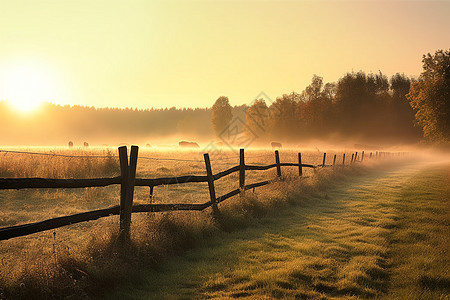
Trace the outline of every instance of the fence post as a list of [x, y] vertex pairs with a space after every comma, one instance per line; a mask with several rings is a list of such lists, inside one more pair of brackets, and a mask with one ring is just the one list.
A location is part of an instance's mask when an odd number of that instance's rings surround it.
[[302, 168], [302, 162], [301, 153], [298, 153], [298, 157], [299, 171], [299, 176], [301, 177], [303, 175]]
[[326, 155], [326, 153], [324, 153], [323, 158], [322, 168], [325, 167]]
[[209, 155], [208, 153], [205, 153], [204, 156], [206, 171], [208, 180], [208, 184], [210, 196], [211, 205], [213, 210], [213, 216], [217, 216], [219, 212], [216, 200], [215, 188], [214, 183], [214, 179], [212, 171], [211, 166]]
[[118, 148], [121, 173], [121, 181], [120, 204], [120, 223], [119, 240], [122, 244], [125, 242], [127, 234], [126, 233], [125, 216], [125, 212], [124, 208], [126, 205], [127, 185], [129, 172], [128, 163], [127, 146], [122, 146]]
[[370, 152], [370, 154], [369, 158], [372, 159], [372, 152]]
[[240, 149], [240, 162], [239, 167], [240, 165], [239, 174], [239, 187], [241, 191], [240, 190], [240, 195], [243, 196], [245, 195], [245, 166], [244, 153], [244, 149]]
[[345, 165], [345, 153], [343, 153], [343, 165]]
[[352, 153], [351, 162], [350, 164], [353, 164], [354, 154], [355, 153]]
[[150, 202], [153, 201], [154, 186], [150, 186], [149, 196], [150, 200]]
[[333, 162], [333, 166], [335, 166], [336, 158], [336, 154], [334, 154]]
[[275, 157], [277, 172], [277, 176], [280, 177], [281, 177], [281, 169], [279, 155], [279, 151], [277, 150], [275, 150]]
[[357, 158], [358, 152], [355, 152], [354, 162], [356, 163], [357, 162]]
[[120, 210], [120, 226], [119, 239], [123, 246], [129, 241], [130, 237], [130, 232], [131, 218], [133, 199], [134, 188], [136, 173], [138, 150], [138, 146], [132, 146], [130, 153], [130, 163], [128, 164], [127, 150], [126, 146], [121, 146], [123, 147], [119, 147], [119, 156], [121, 172], [121, 187]]
[[362, 151], [361, 162], [362, 163], [364, 159], [364, 151]]

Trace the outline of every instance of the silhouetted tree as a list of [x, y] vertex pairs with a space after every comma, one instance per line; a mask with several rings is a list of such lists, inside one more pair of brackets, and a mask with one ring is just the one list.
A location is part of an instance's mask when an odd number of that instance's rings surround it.
[[391, 77], [390, 84], [390, 88], [392, 92], [389, 115], [395, 135], [396, 136], [403, 139], [420, 138], [421, 130], [417, 127], [413, 126], [415, 118], [413, 109], [412, 109], [406, 96], [409, 93], [411, 85], [411, 79], [406, 76], [406, 75], [398, 73]]
[[316, 75], [314, 75], [311, 84], [305, 88], [301, 95], [301, 98], [304, 103], [303, 108], [303, 112], [300, 117], [306, 131], [305, 133], [310, 136], [326, 134], [330, 129], [330, 125], [332, 122], [332, 96], [334, 93], [334, 86], [331, 84], [326, 84], [326, 90], [323, 84], [323, 78]]
[[423, 129], [424, 135], [428, 140], [440, 142], [450, 142], [450, 50], [437, 50], [434, 55], [428, 54], [423, 56], [423, 71], [418, 81], [413, 83], [410, 91], [407, 96], [410, 100], [410, 103], [415, 112], [415, 116], [418, 123]]
[[299, 119], [296, 114], [297, 110], [297, 101], [300, 101], [300, 95], [294, 92], [290, 94], [285, 94], [281, 97], [277, 98], [275, 102], [270, 105], [269, 110], [270, 121], [269, 123], [270, 133], [269, 135], [272, 139], [281, 140], [281, 141], [295, 139], [297, 135], [298, 123]]
[[334, 104], [337, 115], [337, 121], [339, 131], [347, 135], [351, 134], [355, 134], [361, 130], [362, 125], [366, 120], [366, 116], [363, 116], [362, 106], [364, 99], [368, 98], [368, 92], [366, 84], [366, 75], [363, 71], [356, 73], [348, 73], [338, 81], [336, 88], [336, 95], [334, 100]]
[[231, 121], [233, 116], [232, 113], [232, 108], [227, 97], [221, 95], [216, 101], [212, 107], [212, 116], [211, 121], [214, 131], [217, 136], [222, 132]]
[[269, 109], [263, 99], [257, 99], [248, 109], [245, 117], [246, 123], [247, 134], [250, 138], [255, 136], [260, 139], [264, 139], [267, 137], [269, 130]]

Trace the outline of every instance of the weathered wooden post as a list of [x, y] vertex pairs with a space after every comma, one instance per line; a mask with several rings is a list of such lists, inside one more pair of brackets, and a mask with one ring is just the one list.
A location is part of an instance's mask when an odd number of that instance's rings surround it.
[[326, 155], [326, 153], [323, 154], [323, 159], [322, 168], [325, 167]]
[[127, 149], [125, 145], [121, 147], [119, 147], [119, 158], [121, 170], [121, 187], [120, 210], [120, 224], [119, 239], [123, 246], [124, 245], [129, 242], [130, 236], [131, 217], [132, 211], [134, 188], [135, 181], [136, 175], [137, 159], [138, 155], [138, 146], [131, 146], [130, 157], [130, 161], [128, 165]]
[[335, 166], [336, 158], [336, 154], [334, 154], [333, 162], [333, 166]]
[[354, 153], [352, 153], [351, 161], [350, 164], [353, 164], [354, 157]]
[[243, 196], [245, 195], [245, 166], [244, 153], [244, 149], [240, 149], [240, 155], [239, 174], [239, 181], [240, 195]]
[[370, 154], [369, 158], [372, 159], [372, 152], [370, 152]]
[[279, 151], [277, 150], [275, 150], [275, 157], [277, 172], [277, 176], [280, 177], [281, 177], [281, 168], [280, 164]]
[[215, 192], [214, 179], [212, 171], [211, 166], [209, 155], [208, 153], [205, 153], [204, 156], [206, 171], [207, 175], [210, 198], [212, 208], [214, 216], [218, 216], [219, 212], [217, 204], [217, 201]]
[[343, 153], [343, 165], [345, 165], [345, 153]]
[[356, 163], [357, 162], [357, 158], [358, 152], [355, 152], [354, 162]]
[[364, 158], [364, 151], [362, 151], [361, 160], [361, 164], [363, 162]]
[[149, 196], [150, 200], [150, 202], [152, 202], [154, 197], [153, 195], [154, 191], [154, 186], [150, 186]]
[[303, 175], [302, 168], [302, 162], [301, 153], [298, 153], [298, 157], [299, 171], [299, 176], [301, 177]]
[[120, 223], [119, 240], [122, 244], [125, 242], [128, 235], [126, 232], [127, 227], [125, 223], [125, 209], [127, 201], [126, 202], [127, 191], [127, 187], [129, 172], [128, 162], [127, 147], [123, 146], [118, 148], [119, 154], [119, 158], [121, 173], [121, 181], [120, 204]]

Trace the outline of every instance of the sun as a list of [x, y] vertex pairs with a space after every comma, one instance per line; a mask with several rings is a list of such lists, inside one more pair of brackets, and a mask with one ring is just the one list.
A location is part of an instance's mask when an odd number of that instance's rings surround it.
[[42, 70], [27, 66], [23, 67], [16, 67], [4, 75], [2, 96], [1, 94], [0, 97], [5, 99], [16, 109], [21, 112], [30, 112], [36, 110], [43, 101], [48, 101], [54, 98], [56, 89], [49, 76]]

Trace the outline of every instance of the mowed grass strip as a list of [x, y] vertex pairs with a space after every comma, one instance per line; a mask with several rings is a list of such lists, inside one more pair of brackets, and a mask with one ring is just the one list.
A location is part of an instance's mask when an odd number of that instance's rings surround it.
[[[397, 264], [397, 255], [401, 255], [393, 245], [393, 236], [401, 234], [399, 224], [403, 221], [402, 200], [409, 189], [410, 179], [418, 172], [418, 165], [381, 171], [350, 179], [343, 184], [333, 184], [317, 189], [304, 190], [288, 201], [291, 205], [273, 214], [257, 219], [244, 229], [230, 232], [218, 232], [216, 237], [205, 240], [183, 256], [174, 258], [157, 270], [151, 270], [146, 273], [144, 283], [137, 286], [126, 286], [114, 291], [106, 297], [141, 299], [213, 299], [225, 298], [270, 299], [276, 298], [293, 299], [353, 299], [382, 298], [395, 293], [398, 284], [390, 278], [400, 272], [409, 272], [398, 269], [404, 264]], [[430, 176], [421, 179], [435, 182], [441, 180]], [[440, 239], [437, 243], [446, 242]], [[442, 269], [439, 274], [445, 274]]]
[[392, 270], [391, 287], [386, 299], [450, 299], [450, 171], [450, 165], [443, 166], [435, 166], [425, 170], [413, 178], [403, 190], [396, 203], [398, 222], [389, 237], [390, 247], [390, 255], [393, 265]]

